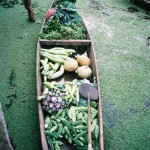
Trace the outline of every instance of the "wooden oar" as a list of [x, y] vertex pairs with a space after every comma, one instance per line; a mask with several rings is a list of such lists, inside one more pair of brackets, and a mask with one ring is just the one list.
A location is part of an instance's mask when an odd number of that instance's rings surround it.
[[98, 92], [96, 88], [89, 84], [81, 84], [79, 88], [79, 91], [82, 96], [88, 99], [88, 150], [92, 150], [92, 144], [91, 129], [91, 122], [90, 107], [90, 100], [97, 100], [98, 98]]

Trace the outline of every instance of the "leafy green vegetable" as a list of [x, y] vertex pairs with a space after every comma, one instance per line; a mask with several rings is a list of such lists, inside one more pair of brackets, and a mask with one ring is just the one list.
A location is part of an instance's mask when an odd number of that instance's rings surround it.
[[73, 106], [69, 109], [68, 114], [69, 118], [74, 122], [76, 121], [76, 115], [75, 108]]
[[82, 19], [77, 12], [76, 8], [74, 3], [67, 1], [63, 1], [65, 2], [58, 3], [56, 6], [56, 13], [52, 15], [50, 19], [46, 21], [45, 26], [42, 33], [40, 33], [40, 37], [43, 39], [50, 39], [48, 40], [57, 39], [86, 39], [87, 37], [87, 31], [85, 27], [82, 23]]

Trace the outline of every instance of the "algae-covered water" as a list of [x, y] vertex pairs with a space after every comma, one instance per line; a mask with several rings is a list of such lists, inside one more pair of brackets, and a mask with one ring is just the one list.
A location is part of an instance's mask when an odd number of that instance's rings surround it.
[[[150, 19], [143, 19], [149, 17], [149, 12], [141, 8], [126, 0], [113, 0], [109, 1], [101, 0], [83, 0], [81, 1], [77, 1], [77, 8], [85, 23], [91, 35], [94, 45], [96, 53], [101, 85], [101, 91], [103, 111], [104, 135], [105, 150], [150, 150], [150, 84], [150, 50], [148, 37], [150, 36]], [[12, 8], [6, 9], [0, 6], [0, 41], [1, 45], [0, 64], [0, 102], [2, 102], [3, 109], [9, 132], [13, 140], [16, 150], [41, 150], [38, 118], [36, 96], [35, 67], [36, 55], [36, 47], [38, 35], [44, 18], [44, 15], [50, 4], [50, 1], [46, 0], [41, 1], [37, 0], [33, 0], [33, 4], [36, 21], [35, 23], [30, 23], [27, 19], [27, 13], [23, 6], [24, 5], [17, 4]], [[128, 12], [131, 10], [135, 10], [135, 12]]]

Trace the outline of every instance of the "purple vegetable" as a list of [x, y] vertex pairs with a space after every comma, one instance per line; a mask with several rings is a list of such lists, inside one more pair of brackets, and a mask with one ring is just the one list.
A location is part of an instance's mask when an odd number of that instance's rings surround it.
[[57, 97], [52, 97], [51, 100], [54, 104], [55, 103], [57, 102]]
[[61, 103], [62, 106], [65, 106], [66, 104], [67, 103], [63, 100]]
[[53, 108], [54, 104], [53, 103], [49, 103], [49, 108]]
[[55, 108], [60, 108], [61, 104], [60, 106], [60, 103], [56, 103], [55, 106]]

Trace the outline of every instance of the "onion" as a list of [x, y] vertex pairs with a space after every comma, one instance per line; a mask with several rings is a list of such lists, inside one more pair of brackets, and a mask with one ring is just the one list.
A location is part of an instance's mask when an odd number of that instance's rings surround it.
[[68, 58], [64, 63], [64, 69], [67, 71], [71, 72], [75, 71], [78, 67], [78, 64], [76, 60], [72, 58]]
[[91, 77], [92, 73], [91, 67], [90, 69], [88, 66], [82, 66], [78, 68], [77, 71], [77, 75], [81, 78], [87, 78]]
[[81, 56], [77, 56], [77, 62], [82, 66], [89, 66], [90, 64], [90, 60], [87, 56], [83, 55], [79, 55]]

